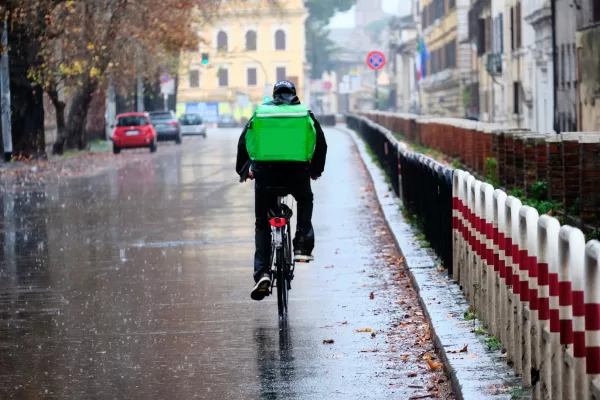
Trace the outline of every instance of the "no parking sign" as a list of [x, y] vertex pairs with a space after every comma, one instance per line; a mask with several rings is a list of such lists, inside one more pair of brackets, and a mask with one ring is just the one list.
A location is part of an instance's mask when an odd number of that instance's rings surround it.
[[367, 64], [372, 70], [376, 70], [376, 71], [380, 70], [385, 66], [386, 62], [386, 58], [384, 54], [382, 52], [378, 51], [373, 51], [368, 54], [368, 55], [366, 60]]

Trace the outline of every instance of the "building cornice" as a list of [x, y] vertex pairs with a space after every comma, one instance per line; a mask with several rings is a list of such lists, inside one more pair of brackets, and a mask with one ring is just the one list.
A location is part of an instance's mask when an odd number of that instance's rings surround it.
[[546, 24], [550, 25], [552, 22], [552, 10], [549, 2], [546, 2], [543, 7], [536, 9], [524, 17], [525, 21], [529, 23], [536, 29]]

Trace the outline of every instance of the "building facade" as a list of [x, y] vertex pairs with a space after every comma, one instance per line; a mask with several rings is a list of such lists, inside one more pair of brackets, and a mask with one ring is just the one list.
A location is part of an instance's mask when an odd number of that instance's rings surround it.
[[[208, 122], [214, 122], [218, 114], [232, 114], [238, 119], [251, 117], [254, 104], [260, 103], [265, 95], [269, 95], [275, 82], [286, 79], [294, 82], [300, 96], [307, 93], [305, 86], [305, 23], [308, 13], [302, 0], [281, 0], [276, 8], [267, 0], [255, 0], [251, 1], [233, 0], [224, 3], [213, 25], [206, 27], [199, 33], [202, 42], [197, 51], [183, 53], [179, 76], [177, 112], [199, 112], [204, 114]], [[203, 63], [203, 55], [208, 55], [208, 62]]]
[[577, 126], [582, 132], [600, 131], [600, 82], [600, 1], [585, 0], [579, 3], [580, 8], [575, 10], [577, 27], [576, 38], [577, 59], [576, 94], [578, 116], [577, 121]]
[[421, 4], [421, 35], [427, 47], [429, 58], [425, 67], [425, 78], [419, 82], [421, 113], [429, 115], [451, 117], [464, 117], [466, 113], [463, 92], [467, 82], [467, 76], [470, 69], [469, 61], [470, 47], [467, 40], [468, 36], [468, 30], [467, 17], [470, 4], [469, 0], [423, 0]]

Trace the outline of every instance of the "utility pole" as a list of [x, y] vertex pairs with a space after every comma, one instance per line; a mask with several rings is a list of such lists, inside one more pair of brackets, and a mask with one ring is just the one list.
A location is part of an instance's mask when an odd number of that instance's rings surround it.
[[374, 101], [375, 106], [375, 110], [379, 110], [379, 89], [378, 85], [379, 71], [377, 70], [375, 70], [375, 103]]
[[137, 112], [144, 112], [144, 101], [143, 86], [140, 63], [140, 58], [138, 54], [137, 61]]
[[0, 69], [0, 90], [1, 98], [0, 102], [1, 108], [1, 117], [3, 140], [4, 158], [5, 162], [9, 162], [12, 158], [13, 154], [12, 140], [11, 119], [10, 85], [9, 65], [8, 36], [7, 22], [5, 19], [3, 28], [1, 44], [4, 51], [1, 56]]

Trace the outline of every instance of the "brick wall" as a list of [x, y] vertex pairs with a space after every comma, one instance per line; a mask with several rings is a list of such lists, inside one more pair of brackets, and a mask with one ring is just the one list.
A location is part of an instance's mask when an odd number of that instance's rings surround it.
[[486, 161], [489, 157], [496, 159], [496, 174], [499, 185], [509, 191], [515, 188], [523, 190], [526, 194], [531, 192], [533, 184], [538, 181], [547, 181], [549, 198], [563, 204], [563, 211], [580, 218], [581, 226], [600, 227], [600, 191], [598, 187], [600, 180], [600, 132], [580, 133], [566, 133], [558, 135], [543, 135], [521, 130], [512, 130], [499, 125], [459, 119], [421, 117], [408, 114], [397, 114], [381, 112], [361, 114], [396, 133], [400, 133], [410, 141], [441, 152], [453, 158], [459, 159], [464, 168], [484, 178], [487, 173]]

